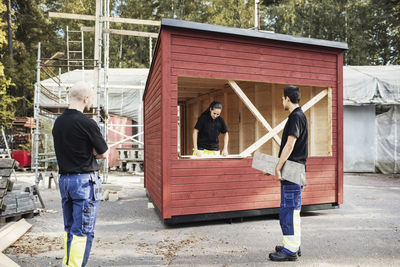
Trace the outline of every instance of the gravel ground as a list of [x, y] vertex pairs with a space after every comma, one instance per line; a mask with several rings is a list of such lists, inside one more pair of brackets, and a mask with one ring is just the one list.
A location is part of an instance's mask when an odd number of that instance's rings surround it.
[[[100, 205], [92, 251], [88, 266], [158, 266], [162, 265], [179, 266], [256, 266], [279, 265], [268, 260], [268, 255], [281, 240], [281, 232], [277, 216], [267, 216], [247, 218], [229, 223], [223, 220], [210, 222], [186, 224], [171, 227], [163, 224], [155, 210], [149, 203], [144, 190], [142, 177], [112, 174], [108, 182], [124, 186], [117, 202], [104, 201]], [[400, 266], [400, 177], [374, 174], [345, 174], [344, 204], [338, 209], [309, 212], [302, 215], [302, 257], [295, 263], [284, 263], [303, 266]], [[41, 193], [45, 201], [46, 209], [41, 215], [28, 220], [34, 227], [5, 252], [8, 256], [22, 266], [61, 266], [63, 254], [63, 227], [59, 192], [55, 189], [47, 189], [45, 185], [41, 185]], [[33, 175], [29, 173], [18, 173], [19, 183], [33, 183]]]

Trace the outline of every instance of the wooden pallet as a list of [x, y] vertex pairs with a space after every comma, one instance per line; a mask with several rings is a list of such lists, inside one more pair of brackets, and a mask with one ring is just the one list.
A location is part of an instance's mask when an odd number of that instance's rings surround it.
[[26, 211], [20, 212], [0, 216], [0, 224], [4, 224], [8, 222], [17, 221], [23, 218], [27, 219], [31, 219], [32, 218], [39, 213], [37, 211], [35, 214], [35, 210], [30, 210]]

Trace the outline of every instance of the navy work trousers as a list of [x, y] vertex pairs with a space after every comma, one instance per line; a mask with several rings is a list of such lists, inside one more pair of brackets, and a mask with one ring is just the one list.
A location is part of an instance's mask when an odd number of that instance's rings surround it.
[[88, 260], [94, 236], [94, 230], [98, 209], [98, 205], [101, 198], [101, 180], [96, 171], [91, 173], [73, 174], [60, 175], [59, 186], [62, 200], [62, 204], [64, 223], [64, 243], [65, 255], [63, 261], [64, 266], [78, 267], [85, 266]]
[[281, 181], [281, 193], [280, 218], [280, 223], [283, 235], [283, 252], [290, 254], [297, 252], [300, 248], [301, 242], [301, 221], [300, 216], [301, 204], [301, 200], [302, 186], [288, 181]]

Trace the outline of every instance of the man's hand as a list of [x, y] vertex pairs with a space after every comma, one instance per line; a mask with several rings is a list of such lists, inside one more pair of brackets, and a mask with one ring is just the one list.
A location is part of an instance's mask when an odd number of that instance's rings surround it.
[[281, 175], [281, 170], [277, 168], [275, 170], [275, 180], [278, 181], [282, 181], [284, 180]]
[[93, 149], [93, 154], [96, 159], [105, 159], [107, 156], [107, 150], [106, 152], [102, 154], [98, 154], [94, 148]]
[[223, 149], [222, 154], [222, 156], [226, 157], [227, 155], [228, 157], [228, 153], [227, 149]]

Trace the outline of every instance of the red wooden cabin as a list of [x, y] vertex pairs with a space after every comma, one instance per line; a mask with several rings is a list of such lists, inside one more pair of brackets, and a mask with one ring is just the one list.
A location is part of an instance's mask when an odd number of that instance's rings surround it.
[[[347, 44], [343, 43], [249, 30], [167, 19], [163, 19], [159, 37], [144, 94], [145, 186], [149, 196], [159, 211], [163, 220], [168, 223], [275, 213], [280, 204], [280, 184], [270, 176], [264, 176], [261, 172], [251, 168], [253, 151], [257, 151], [277, 156], [283, 121], [289, 114], [282, 107], [283, 88], [290, 83], [299, 86], [302, 94], [301, 104], [306, 111], [309, 124], [309, 157], [307, 163], [307, 184], [303, 193], [303, 210], [330, 208], [343, 203], [343, 188], [342, 71], [343, 51], [347, 49]], [[192, 131], [198, 117], [214, 99], [223, 103], [222, 116], [226, 121], [230, 137], [229, 152], [232, 156], [228, 158], [192, 158]]]

